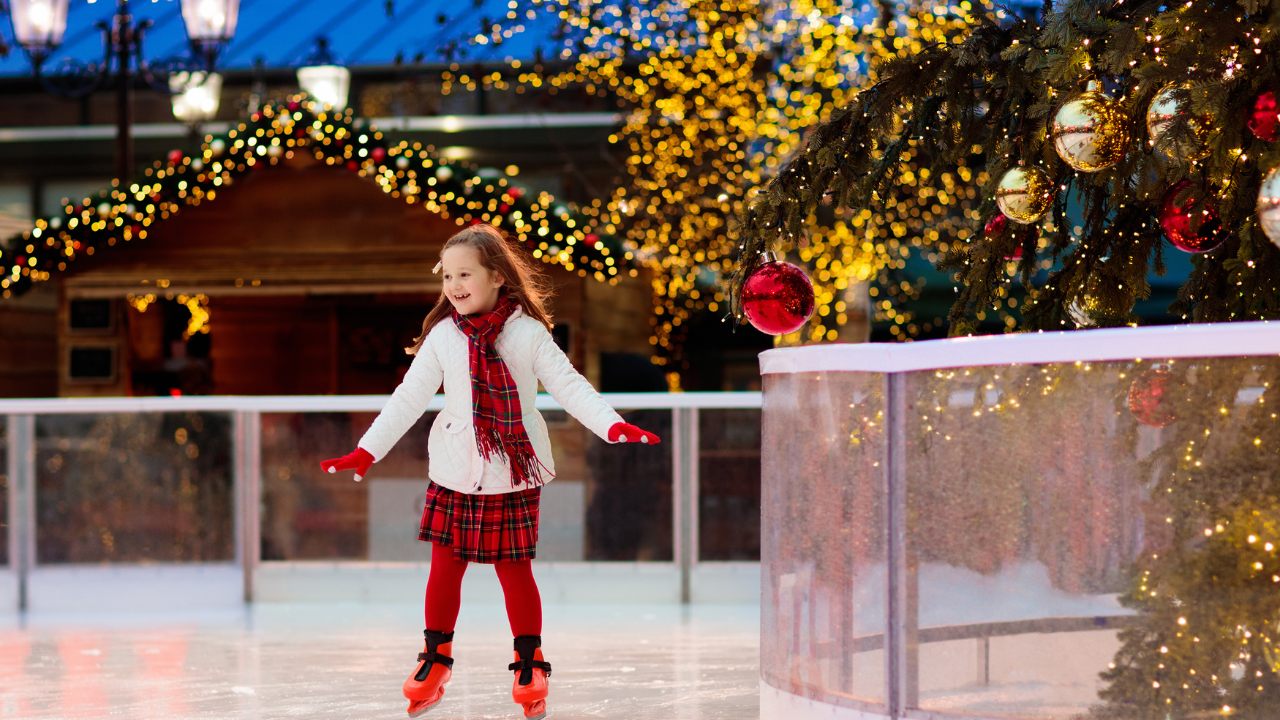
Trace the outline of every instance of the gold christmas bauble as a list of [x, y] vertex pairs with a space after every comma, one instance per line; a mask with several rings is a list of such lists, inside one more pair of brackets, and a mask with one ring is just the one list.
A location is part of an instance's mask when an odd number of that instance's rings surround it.
[[997, 204], [1001, 212], [1012, 221], [1023, 224], [1032, 224], [1041, 219], [1052, 206], [1054, 195], [1053, 183], [1040, 168], [1019, 166], [1008, 170], [1001, 179], [995, 194]]
[[[1180, 88], [1189, 88], [1189, 85], [1169, 84], [1160, 90], [1153, 100], [1146, 115], [1146, 121], [1150, 142], [1173, 160], [1183, 162], [1194, 162], [1208, 156], [1209, 152], [1206, 140], [1208, 129], [1212, 124], [1212, 118], [1208, 116], [1194, 117], [1179, 109], [1179, 104], [1174, 94]], [[1176, 118], [1184, 115], [1188, 116], [1187, 122], [1194, 135], [1194, 140], [1185, 139], [1170, 143], [1161, 143], [1162, 139]]]
[[1260, 186], [1257, 201], [1257, 211], [1260, 225], [1268, 238], [1280, 248], [1280, 166], [1269, 171]]
[[1096, 172], [1117, 164], [1124, 155], [1129, 140], [1124, 117], [1114, 99], [1096, 89], [1096, 83], [1091, 82], [1087, 91], [1064, 105], [1057, 111], [1050, 128], [1050, 133], [1059, 156], [1073, 168], [1086, 172]]

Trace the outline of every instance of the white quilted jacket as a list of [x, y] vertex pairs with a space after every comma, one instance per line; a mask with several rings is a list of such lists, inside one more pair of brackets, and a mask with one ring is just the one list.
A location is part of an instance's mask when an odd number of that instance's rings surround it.
[[[470, 494], [498, 494], [526, 489], [530, 486], [513, 487], [505, 457], [497, 456], [485, 462], [477, 448], [472, 422], [473, 411], [468, 339], [448, 318], [432, 328], [401, 383], [358, 444], [379, 462], [402, 436], [420, 418], [443, 381], [446, 407], [433, 422], [428, 439], [429, 479], [449, 489]], [[506, 322], [494, 345], [516, 384], [525, 427], [541, 466], [541, 483], [549, 482], [555, 475], [549, 435], [543, 418], [534, 408], [539, 379], [553, 398], [582, 424], [607, 442], [608, 429], [623, 419], [574, 368], [543, 325], [517, 309]]]

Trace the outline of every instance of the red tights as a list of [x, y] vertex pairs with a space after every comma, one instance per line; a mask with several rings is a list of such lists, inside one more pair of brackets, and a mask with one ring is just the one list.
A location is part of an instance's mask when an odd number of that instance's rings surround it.
[[[426, 628], [443, 632], [453, 632], [461, 603], [460, 594], [462, 579], [469, 563], [454, 557], [452, 548], [433, 543], [430, 570], [426, 593], [425, 614]], [[506, 608], [513, 636], [530, 635], [541, 635], [542, 619], [540, 595], [531, 570], [531, 560], [498, 562], [493, 564], [504, 592]]]

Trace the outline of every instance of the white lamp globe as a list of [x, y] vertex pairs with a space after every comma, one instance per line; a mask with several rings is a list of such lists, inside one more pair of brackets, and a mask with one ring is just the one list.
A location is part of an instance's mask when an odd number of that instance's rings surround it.
[[61, 44], [66, 29], [69, 0], [11, 0], [10, 5], [10, 12], [15, 39], [26, 51], [37, 66], [51, 51]]
[[185, 71], [170, 76], [169, 83], [172, 94], [172, 107], [174, 115], [177, 119], [189, 124], [195, 124], [213, 119], [218, 111], [222, 81], [222, 76], [216, 73], [198, 73], [193, 76]]
[[297, 74], [299, 86], [318, 101], [338, 111], [345, 109], [347, 104], [350, 81], [350, 72], [347, 68], [337, 65], [328, 64], [298, 68]]

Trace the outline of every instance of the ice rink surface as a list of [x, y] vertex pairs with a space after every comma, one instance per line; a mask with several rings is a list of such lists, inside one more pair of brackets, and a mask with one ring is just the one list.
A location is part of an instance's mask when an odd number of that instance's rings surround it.
[[[0, 615], [0, 718], [406, 718], [400, 687], [422, 649], [422, 613], [420, 605], [320, 604], [258, 604], [242, 610], [155, 614]], [[544, 650], [553, 667], [548, 720], [603, 718], [659, 720], [754, 720], [759, 717], [759, 607], [747, 605], [648, 605], [560, 604], [545, 606]], [[440, 706], [424, 717], [433, 720], [523, 717], [510, 698], [512, 639], [501, 604], [464, 604], [456, 632], [454, 677]]]

